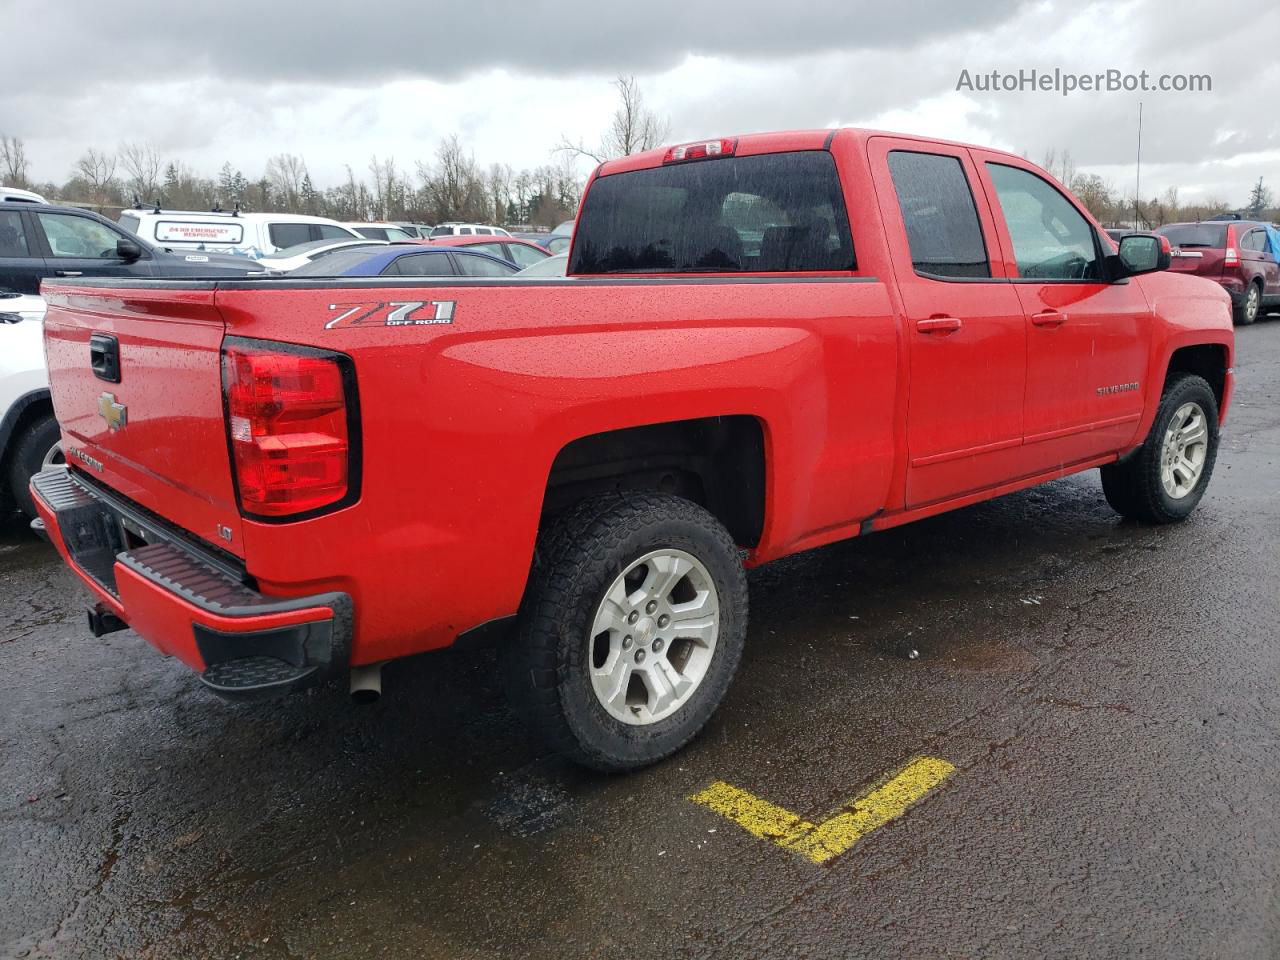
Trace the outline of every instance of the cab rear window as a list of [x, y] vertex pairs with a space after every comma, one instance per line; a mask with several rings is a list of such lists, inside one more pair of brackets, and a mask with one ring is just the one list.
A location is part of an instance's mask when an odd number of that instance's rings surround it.
[[591, 184], [577, 228], [569, 272], [575, 274], [654, 273], [730, 273], [852, 270], [855, 266], [854, 250], [839, 180], [832, 156], [827, 151], [805, 151], [698, 161], [601, 177]]

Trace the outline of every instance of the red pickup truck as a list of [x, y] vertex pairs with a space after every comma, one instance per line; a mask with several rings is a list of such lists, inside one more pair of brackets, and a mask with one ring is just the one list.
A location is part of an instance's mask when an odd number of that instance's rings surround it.
[[497, 643], [512, 694], [553, 746], [585, 764], [616, 771], [655, 761], [682, 747], [710, 719], [736, 671], [748, 622], [745, 568], [844, 538], [870, 533], [1095, 467], [1108, 500], [1122, 515], [1156, 523], [1186, 518], [1207, 488], [1233, 383], [1231, 302], [1217, 283], [1172, 273], [1160, 238], [1134, 234], [1113, 247], [1087, 212], [1047, 174], [1017, 156], [958, 144], [849, 129], [753, 135], [661, 149], [604, 163], [588, 182], [564, 279], [382, 278], [61, 282], [47, 285], [46, 355], [68, 463], [32, 481], [39, 525], [96, 598], [89, 621], [97, 634], [128, 625], [226, 697], [292, 691], [334, 671], [349, 671], [354, 691], [376, 692], [385, 661], [454, 644]]

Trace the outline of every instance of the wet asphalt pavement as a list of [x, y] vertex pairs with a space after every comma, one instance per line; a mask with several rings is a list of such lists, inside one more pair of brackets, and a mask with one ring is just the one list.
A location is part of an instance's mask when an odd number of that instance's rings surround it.
[[[193, 676], [127, 631], [94, 641], [83, 624], [84, 597], [51, 551], [14, 522], [0, 529], [0, 956], [74, 958], [474, 958], [1183, 957], [1266, 958], [1280, 953], [1280, 317], [1238, 332], [1238, 389], [1209, 496], [1185, 525], [1155, 529], [1118, 521], [1103, 501], [1096, 473], [783, 561], [753, 573], [749, 648], [734, 688], [706, 734], [673, 760], [628, 777], [589, 775], [545, 754], [506, 710], [486, 653], [429, 655], [388, 668], [381, 702], [356, 708], [336, 686], [267, 705], [228, 705], [204, 693]], [[822, 867], [758, 838], [686, 797], [721, 779], [810, 818], [822, 816], [921, 753], [950, 760], [958, 771], [926, 799]]]

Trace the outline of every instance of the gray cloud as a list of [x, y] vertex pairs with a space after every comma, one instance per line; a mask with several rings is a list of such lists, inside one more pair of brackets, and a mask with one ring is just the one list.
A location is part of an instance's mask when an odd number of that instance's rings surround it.
[[[176, 78], [209, 77], [262, 82], [320, 82], [368, 85], [403, 76], [453, 80], [486, 68], [501, 67], [541, 76], [656, 72], [673, 66], [689, 54], [758, 58], [785, 57], [836, 49], [911, 48], [931, 38], [986, 27], [1008, 18], [1031, 0], [992, 0], [976, 6], [945, 0], [901, 0], [895, 3], [835, 0], [782, 4], [768, 0], [653, 0], [641, 6], [611, 2], [574, 3], [557, 0], [457, 2], [383, 0], [373, 5], [249, 0], [148, 4], [154, 13], [142, 18], [123, 18], [119, 7], [91, 0], [61, 0], [56, 5], [57, 63], [75, 66], [52, 70], [47, 46], [28, 44], [5, 49], [8, 75], [39, 77], [42, 88], [57, 89], [105, 80], [165, 81]], [[50, 0], [11, 0], [7, 22], [39, 22], [50, 17]]]

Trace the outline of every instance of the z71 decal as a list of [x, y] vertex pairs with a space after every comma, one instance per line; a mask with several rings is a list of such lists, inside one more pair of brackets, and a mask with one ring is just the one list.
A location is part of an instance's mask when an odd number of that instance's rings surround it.
[[329, 304], [329, 311], [337, 313], [325, 323], [325, 329], [359, 326], [406, 326], [452, 324], [455, 301], [419, 301], [385, 302], [374, 302]]

